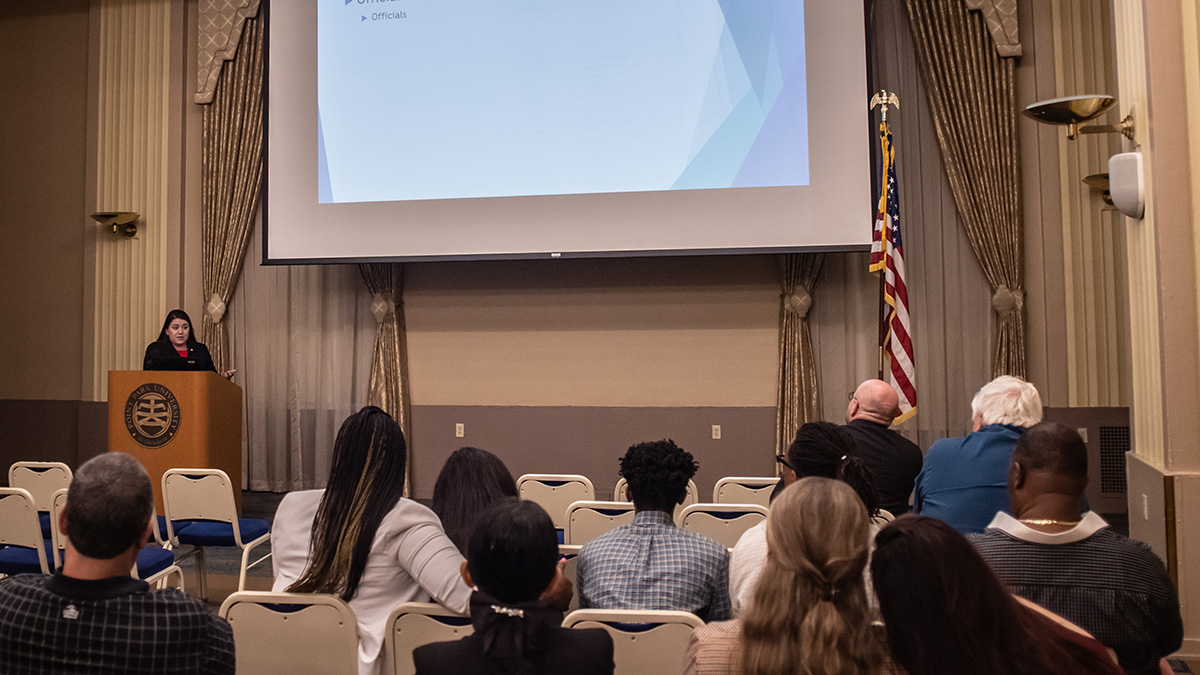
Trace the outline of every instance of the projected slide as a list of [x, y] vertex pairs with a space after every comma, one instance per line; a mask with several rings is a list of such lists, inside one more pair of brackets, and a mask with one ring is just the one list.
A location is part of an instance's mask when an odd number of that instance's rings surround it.
[[318, 0], [317, 9], [317, 196], [321, 204], [810, 185], [803, 1], [799, 0]]

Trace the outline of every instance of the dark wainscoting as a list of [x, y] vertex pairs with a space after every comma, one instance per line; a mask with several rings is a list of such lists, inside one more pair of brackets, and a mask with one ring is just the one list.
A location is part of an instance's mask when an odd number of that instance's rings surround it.
[[7, 486], [7, 467], [16, 461], [62, 461], [74, 469], [83, 462], [107, 450], [107, 402], [42, 400], [0, 400], [0, 466], [3, 475], [1, 479]]
[[[715, 481], [724, 476], [763, 476], [774, 475], [775, 407], [617, 407], [449, 406], [417, 405], [412, 408], [412, 486], [415, 498], [430, 498], [436, 478], [446, 458], [459, 447], [474, 446], [493, 452], [504, 461], [515, 478], [526, 473], [580, 473], [592, 479], [598, 499], [610, 499], [618, 477], [618, 460], [629, 446], [638, 442], [670, 438], [693, 455], [700, 466], [695, 479], [702, 501], [710, 501]], [[721, 425], [722, 440], [712, 440], [712, 425]], [[455, 424], [465, 424], [464, 438], [455, 437]]]

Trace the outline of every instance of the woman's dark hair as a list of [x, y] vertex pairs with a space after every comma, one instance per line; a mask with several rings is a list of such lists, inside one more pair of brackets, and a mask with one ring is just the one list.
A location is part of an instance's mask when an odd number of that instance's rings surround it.
[[1039, 617], [1016, 602], [971, 544], [953, 528], [937, 519], [909, 514], [896, 519], [877, 534], [870, 569], [893, 659], [911, 675], [928, 675], [946, 673], [971, 673], [981, 675], [1003, 675], [1011, 673], [1058, 675], [1088, 672], [1111, 672], [1114, 665], [1073, 642], [1056, 639], [1037, 623]]
[[691, 454], [681, 449], [671, 439], [641, 443], [630, 447], [620, 462], [620, 475], [626, 479], [633, 501], [639, 509], [658, 510], [672, 512], [676, 505], [682, 502], [686, 495], [688, 482], [696, 473], [698, 466]]
[[506, 497], [516, 497], [518, 493], [515, 481], [504, 463], [495, 455], [485, 450], [472, 447], [463, 447], [450, 455], [439, 474], [434, 487], [431, 507], [441, 520], [445, 532], [461, 552], [466, 555], [468, 542], [478, 515], [488, 506], [497, 500]]
[[309, 563], [300, 578], [286, 589], [293, 592], [334, 593], [348, 601], [354, 596], [366, 565], [378, 526], [403, 495], [406, 463], [406, 445], [402, 431], [392, 417], [378, 407], [368, 406], [347, 418], [339, 430], [333, 449], [333, 461], [327, 486], [316, 513], [310, 544]]
[[840, 426], [822, 421], [806, 423], [800, 427], [787, 452], [788, 463], [800, 478], [815, 476], [840, 480], [851, 486], [863, 501], [869, 515], [874, 516], [878, 513], [878, 495], [873, 474], [861, 459], [854, 456], [856, 448], [853, 438]]
[[514, 498], [503, 498], [490, 505], [477, 518], [467, 548], [467, 565], [472, 580], [483, 592], [501, 602], [513, 605], [537, 601], [555, 576], [558, 557], [558, 541], [553, 522], [544, 509], [535, 503]]
[[156, 341], [163, 342], [169, 342], [166, 332], [172, 321], [176, 319], [182, 319], [188, 323], [189, 329], [187, 340], [188, 347], [196, 347], [199, 343], [196, 337], [195, 325], [185, 311], [181, 309], [172, 309], [167, 315], [159, 335]]

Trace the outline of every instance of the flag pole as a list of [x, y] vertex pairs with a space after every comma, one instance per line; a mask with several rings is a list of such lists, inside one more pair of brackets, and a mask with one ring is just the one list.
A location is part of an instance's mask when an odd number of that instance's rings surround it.
[[[888, 305], [885, 300], [886, 289], [886, 269], [878, 273], [879, 283], [878, 318], [877, 363], [878, 379], [885, 380], [886, 343], [889, 330], [888, 326], [889, 318]], [[882, 126], [886, 124], [889, 105], [899, 108], [899, 100], [895, 94], [882, 89], [870, 99], [869, 111], [879, 106], [881, 110], [881, 134], [883, 130]], [[880, 184], [881, 192], [887, 189], [887, 176], [883, 174]], [[881, 157], [883, 162], [887, 161], [887, 157]]]

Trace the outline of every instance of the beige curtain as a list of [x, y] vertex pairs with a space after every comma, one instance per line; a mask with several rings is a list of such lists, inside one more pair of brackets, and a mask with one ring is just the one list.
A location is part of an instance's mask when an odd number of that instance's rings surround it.
[[[906, 4], [913, 41], [945, 167], [957, 208], [974, 250], [993, 291], [991, 303], [999, 319], [991, 369], [992, 376], [1003, 374], [1025, 375], [1025, 328], [1023, 278], [1023, 245], [1013, 60], [1000, 54], [984, 13], [970, 10], [965, 2], [980, 6], [981, 0], [906, 0]], [[1015, 12], [1008, 21], [1015, 26]], [[1004, 5], [990, 0], [987, 5]]]
[[825, 261], [825, 254], [821, 253], [786, 254], [781, 259], [781, 295], [779, 327], [779, 368], [777, 405], [776, 451], [782, 454], [794, 438], [797, 429], [806, 422], [820, 419], [820, 399], [816, 360], [813, 348], [808, 318], [814, 292]]
[[403, 302], [403, 265], [376, 263], [358, 265], [369, 292], [373, 293], [371, 309], [377, 323], [370, 373], [368, 401], [389, 413], [401, 426], [408, 442], [407, 466], [404, 491], [406, 497], [409, 493], [413, 449], [408, 377], [408, 363]]
[[211, 104], [205, 106], [203, 117], [202, 228], [202, 287], [206, 301], [204, 319], [204, 335], [218, 371], [226, 370], [232, 361], [224, 321], [227, 302], [237, 283], [254, 221], [261, 186], [263, 130], [262, 120], [263, 48], [263, 25], [259, 19], [246, 19], [236, 57], [222, 69]]

